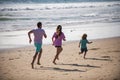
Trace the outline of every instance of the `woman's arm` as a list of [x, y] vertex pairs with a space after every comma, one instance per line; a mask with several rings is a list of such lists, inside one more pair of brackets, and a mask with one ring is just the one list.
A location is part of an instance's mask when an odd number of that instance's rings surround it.
[[66, 40], [64, 33], [62, 31], [62, 37], [65, 42]]
[[64, 41], [67, 41], [65, 40], [67, 39], [63, 38]]
[[55, 32], [52, 37], [52, 40], [53, 46], [54, 44]]

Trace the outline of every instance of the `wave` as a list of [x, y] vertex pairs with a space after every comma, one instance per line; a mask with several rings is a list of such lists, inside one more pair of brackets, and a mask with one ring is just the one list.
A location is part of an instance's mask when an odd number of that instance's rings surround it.
[[25, 7], [27, 8], [23, 9], [17, 8], [19, 9], [15, 8], [4, 8], [0, 9], [0, 11], [14, 11], [27, 10], [34, 10], [36, 9]]
[[[104, 3], [106, 4], [100, 3], [91, 4], [89, 3], [77, 3], [63, 4], [45, 4], [47, 5], [43, 4], [36, 4], [38, 5], [34, 4], [24, 5], [17, 7], [15, 6], [17, 5], [13, 5], [10, 7], [4, 7], [4, 5], [1, 5], [0, 11], [24, 11], [22, 10], [27, 11], [42, 10], [46, 10], [61, 9], [77, 9], [81, 8], [79, 9], [86, 8], [99, 8], [104, 7], [102, 8], [107, 7], [105, 8], [110, 7], [120, 7], [120, 3], [115, 3], [117, 2], [113, 3]], [[98, 5], [95, 5], [96, 4]], [[22, 7], [23, 6], [25, 7]]]
[[44, 20], [46, 18], [15, 18], [9, 17], [11, 18], [3, 17], [4, 18], [0, 17], [0, 21], [7, 21], [16, 20], [14, 21], [19, 20]]
[[118, 0], [0, 0], [1, 5], [3, 3], [65, 3], [78, 2], [107, 2], [116, 1], [120, 1]]
[[[57, 25], [57, 24], [68, 25], [77, 25], [93, 23], [115, 23], [120, 22], [120, 3], [116, 2], [108, 2], [110, 3], [104, 2], [99, 2], [91, 3], [87, 2], [89, 3], [59, 3], [53, 4], [55, 3], [45, 4], [13, 4], [3, 5], [5, 4], [0, 5], [0, 32], [5, 31], [22, 30], [30, 29], [32, 24], [33, 27], [34, 23], [35, 23], [39, 21], [42, 21], [45, 25], [53, 27]], [[2, 26], [7, 26], [7, 28], [5, 27]]]
[[[80, 20], [76, 21], [78, 20], [64, 21], [58, 21], [56, 22], [52, 21], [48, 22], [50, 21], [44, 22], [45, 25], [47, 25], [43, 27], [50, 28], [55, 27], [58, 23], [63, 25], [66, 26], [73, 26], [82, 25], [89, 24], [102, 23], [117, 23], [118, 22], [119, 24], [120, 20], [120, 19], [112, 19], [114, 20], [110, 19], [96, 19], [92, 20]], [[26, 25], [21, 25], [27, 23], [26, 22], [26, 20], [23, 24], [23, 21], [22, 24], [13, 24], [10, 26], [7, 25], [6, 28], [0, 27], [0, 32], [4, 32], [15, 31], [28, 30], [32, 28], [30, 27], [34, 25], [30, 24]]]

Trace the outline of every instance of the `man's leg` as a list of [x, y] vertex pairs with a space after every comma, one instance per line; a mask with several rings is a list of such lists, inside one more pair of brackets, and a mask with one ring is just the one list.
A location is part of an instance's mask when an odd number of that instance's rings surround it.
[[40, 65], [40, 60], [42, 53], [42, 47], [38, 55], [38, 59], [37, 64]]
[[31, 64], [33, 69], [34, 67], [34, 63], [36, 59], [38, 53], [37, 51], [33, 57], [32, 63]]

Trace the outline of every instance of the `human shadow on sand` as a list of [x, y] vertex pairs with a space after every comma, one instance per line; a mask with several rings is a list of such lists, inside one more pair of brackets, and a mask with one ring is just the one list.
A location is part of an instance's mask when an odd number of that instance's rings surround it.
[[56, 68], [52, 68], [55, 70], [59, 71], [72, 72], [86, 72], [86, 71], [75, 69], [68, 69]]
[[75, 69], [66, 69], [55, 67], [42, 67], [38, 68], [35, 68], [35, 70], [53, 70], [63, 72], [86, 72], [86, 71]]
[[90, 48], [92, 49], [88, 49], [91, 50], [99, 50], [101, 48]]
[[72, 66], [83, 67], [87, 67], [96, 68], [100, 68], [100, 66], [96, 66], [90, 65], [89, 64], [85, 65], [73, 64], [58, 64], [61, 65], [67, 65]]
[[109, 58], [86, 58], [86, 60], [95, 60], [106, 61], [113, 61]]
[[115, 50], [111, 51], [107, 51], [109, 52], [113, 52], [120, 53], [120, 50]]

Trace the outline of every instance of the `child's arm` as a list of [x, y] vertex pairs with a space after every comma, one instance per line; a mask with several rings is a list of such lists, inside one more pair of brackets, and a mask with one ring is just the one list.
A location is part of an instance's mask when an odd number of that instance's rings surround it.
[[32, 42], [31, 35], [30, 34], [34, 32], [32, 30], [28, 32], [29, 42], [30, 44]]
[[93, 41], [89, 41], [86, 39], [88, 44], [91, 44], [92, 42]]
[[94, 43], [92, 42], [88, 42], [88, 44]]

